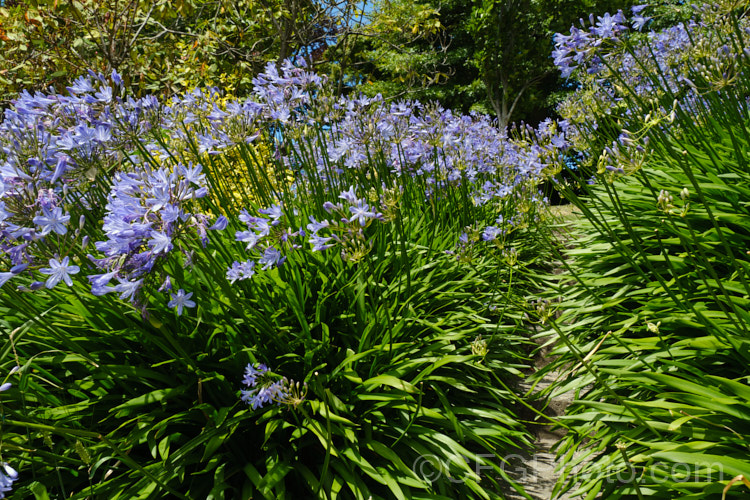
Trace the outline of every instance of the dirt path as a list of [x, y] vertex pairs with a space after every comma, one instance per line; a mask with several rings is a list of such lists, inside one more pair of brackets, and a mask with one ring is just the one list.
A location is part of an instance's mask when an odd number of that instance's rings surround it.
[[[551, 500], [554, 486], [558, 478], [556, 455], [550, 450], [558, 440], [564, 435], [561, 430], [553, 431], [549, 425], [537, 425], [533, 430], [536, 438], [533, 452], [519, 458], [512, 466], [512, 474], [523, 486], [528, 494], [535, 500]], [[562, 415], [572, 400], [572, 394], [569, 393], [550, 399], [543, 413], [551, 417]], [[559, 373], [551, 371], [534, 387], [533, 394], [541, 392], [552, 384]], [[527, 380], [518, 386], [521, 391], [528, 392], [533, 387]], [[508, 495], [512, 500], [524, 498], [518, 494]], [[563, 500], [568, 500], [574, 497], [563, 495], [556, 498]]]
[[[559, 476], [556, 470], [558, 464], [555, 453], [550, 450], [564, 434], [563, 430], [552, 431], [551, 425], [543, 425], [545, 420], [540, 417], [540, 425], [532, 429], [536, 438], [533, 451], [513, 464], [513, 475], [523, 486], [528, 494], [535, 500], [551, 500], [554, 486]], [[567, 406], [571, 403], [573, 396], [572, 392], [551, 398], [547, 403], [543, 413], [549, 417], [555, 417], [563, 415]], [[570, 222], [581, 215], [570, 205], [552, 207], [554, 214], [564, 222]], [[546, 374], [544, 378], [536, 384], [531, 395], [540, 393], [552, 385], [559, 376], [559, 372], [555, 371]], [[535, 362], [535, 369], [540, 369], [549, 364], [548, 349], [542, 348]], [[533, 389], [528, 377], [519, 384], [519, 392], [526, 394]], [[574, 498], [568, 495], [563, 495], [555, 498], [562, 500], [569, 500]], [[521, 495], [513, 494], [508, 497], [512, 499], [523, 499]], [[566, 238], [566, 232], [561, 230], [557, 237]], [[556, 274], [563, 270], [557, 269]]]

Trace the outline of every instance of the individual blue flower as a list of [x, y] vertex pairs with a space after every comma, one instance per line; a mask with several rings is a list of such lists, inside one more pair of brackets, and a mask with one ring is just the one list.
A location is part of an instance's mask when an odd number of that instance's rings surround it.
[[113, 95], [112, 88], [108, 87], [102, 87], [99, 91], [94, 94], [94, 96], [99, 102], [104, 103], [111, 103]]
[[113, 271], [108, 273], [96, 275], [90, 275], [87, 277], [93, 287], [91, 291], [94, 296], [101, 296], [111, 292], [115, 291], [115, 288], [108, 286], [111, 280], [115, 278], [116, 272]]
[[122, 78], [116, 70], [117, 69], [113, 69], [111, 76], [114, 84], [119, 87], [123, 84]]
[[0, 274], [0, 287], [1, 287], [8, 281], [13, 277], [15, 276], [15, 274], [11, 272], [3, 272], [1, 273]]
[[275, 204], [270, 207], [266, 209], [259, 209], [258, 212], [262, 214], [270, 216], [273, 221], [272, 224], [274, 227], [280, 223], [279, 219], [284, 215], [280, 206]]
[[236, 241], [239, 241], [247, 243], [246, 250], [252, 250], [257, 245], [260, 240], [260, 238], [258, 234], [252, 231], [237, 231], [235, 235]]
[[160, 212], [162, 221], [166, 223], [172, 223], [176, 221], [180, 218], [181, 214], [181, 210], [178, 206], [171, 204], [167, 204], [162, 208]]
[[124, 279], [118, 277], [119, 284], [114, 287], [113, 291], [120, 293], [119, 299], [124, 300], [134, 301], [136, 294], [140, 288], [143, 283], [143, 279], [135, 280], [131, 281]]
[[352, 204], [358, 203], [358, 199], [356, 195], [354, 186], [350, 186], [349, 190], [348, 191], [344, 191], [340, 193], [339, 198], [344, 200]]
[[595, 34], [603, 38], [611, 38], [621, 31], [622, 31], [626, 28], [622, 25], [625, 21], [622, 11], [617, 11], [619, 12], [612, 17], [609, 13], [605, 13], [604, 16], [598, 16], [596, 26], [591, 28]]
[[70, 219], [70, 216], [63, 214], [62, 209], [58, 207], [55, 207], [51, 210], [44, 206], [42, 206], [43, 215], [34, 217], [33, 223], [42, 227], [40, 235], [44, 236], [54, 231], [56, 233], [62, 235], [66, 234], [67, 230], [66, 226]]
[[274, 266], [278, 267], [282, 265], [286, 258], [282, 256], [279, 250], [271, 246], [271, 247], [266, 248], [262, 257], [258, 260], [258, 264], [263, 265], [262, 270], [266, 270]]
[[60, 261], [52, 257], [49, 261], [50, 268], [44, 268], [40, 269], [41, 273], [49, 276], [44, 285], [49, 289], [51, 289], [58, 284], [62, 279], [68, 286], [72, 286], [72, 280], [70, 275], [77, 274], [80, 270], [79, 266], [70, 265], [69, 257], [67, 256]]
[[23, 263], [13, 266], [8, 272], [4, 272], [0, 273], [0, 287], [2, 287], [8, 280], [17, 275], [21, 273], [28, 268], [28, 263]]
[[149, 246], [155, 254], [162, 253], [167, 253], [171, 250], [173, 246], [171, 240], [169, 236], [162, 232], [156, 231], [151, 231], [152, 238], [148, 241]]
[[218, 230], [220, 231], [225, 229], [228, 225], [228, 220], [225, 216], [221, 215], [217, 219], [212, 226], [208, 227], [209, 230]]
[[111, 127], [107, 126], [97, 126], [94, 132], [94, 141], [102, 143], [107, 142], [111, 140], [112, 136], [112, 131]]
[[315, 235], [319, 230], [330, 226], [330, 221], [326, 220], [319, 222], [311, 215], [308, 220], [312, 221], [307, 225], [307, 229]]
[[189, 300], [193, 294], [192, 292], [186, 293], [183, 289], [179, 289], [176, 294], [171, 294], [172, 300], [168, 302], [168, 307], [173, 308], [177, 308], [177, 313], [179, 317], [182, 313], [184, 307], [191, 308], [195, 308], [195, 301]]
[[335, 245], [327, 243], [333, 239], [332, 237], [324, 237], [314, 233], [308, 241], [313, 246], [312, 251], [321, 251], [325, 250]]
[[68, 157], [63, 155], [58, 157], [55, 168], [50, 179], [50, 183], [55, 183], [65, 172], [68, 166]]
[[13, 484], [18, 478], [18, 473], [8, 464], [4, 462], [0, 462], [0, 466], [3, 468], [0, 471], [0, 499], [5, 498], [5, 494], [11, 492]]
[[172, 290], [171, 276], [167, 276], [158, 290], [160, 292], [166, 292]]
[[90, 79], [83, 76], [81, 76], [74, 81], [73, 85], [66, 88], [72, 94], [80, 94], [92, 92], [95, 90]]
[[181, 170], [185, 180], [190, 183], [200, 186], [204, 186], [206, 181], [205, 180], [205, 176], [202, 172], [202, 165], [195, 165], [195, 167], [191, 164], [186, 167], [181, 165]]
[[[636, 13], [633, 18], [632, 23], [633, 28], [639, 31], [641, 31], [643, 28], [652, 18], [648, 16], [644, 16]], [[646, 6], [641, 6], [644, 7]]]
[[342, 206], [339, 204], [334, 204], [330, 201], [326, 201], [325, 203], [324, 201], [323, 208], [329, 213], [331, 213], [337, 210], [341, 210]]
[[270, 234], [271, 228], [268, 223], [268, 220], [264, 218], [253, 218], [249, 225], [256, 231], [259, 237], [265, 237]]
[[349, 209], [352, 214], [351, 220], [358, 220], [360, 225], [364, 227], [369, 219], [377, 218], [378, 214], [370, 210], [370, 206], [362, 199], [356, 201], [356, 206], [350, 206]]

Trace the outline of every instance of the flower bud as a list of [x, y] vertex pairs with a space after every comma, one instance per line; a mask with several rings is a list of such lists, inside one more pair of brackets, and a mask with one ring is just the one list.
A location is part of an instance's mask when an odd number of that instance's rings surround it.
[[40, 281], [35, 281], [30, 284], [29, 287], [32, 290], [38, 290], [44, 287], [45, 283]]
[[9, 271], [13, 274], [18, 274], [22, 272], [28, 267], [28, 263], [23, 263], [25, 264], [20, 264], [12, 267]]

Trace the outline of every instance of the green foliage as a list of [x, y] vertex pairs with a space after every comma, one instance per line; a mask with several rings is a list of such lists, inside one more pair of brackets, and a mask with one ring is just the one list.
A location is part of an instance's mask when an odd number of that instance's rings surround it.
[[176, 2], [161, 0], [125, 0], [59, 2], [55, 0], [36, 0], [27, 3], [8, 2], [9, 6], [0, 8], [0, 48], [4, 55], [0, 63], [0, 104], [5, 104], [22, 90], [46, 92], [51, 85], [61, 92], [74, 78], [91, 70], [108, 74], [115, 68], [135, 94], [156, 93], [168, 96], [191, 90], [196, 87], [217, 86], [234, 96], [250, 93], [252, 78], [270, 61], [282, 61], [307, 47], [311, 64], [328, 38], [335, 35], [354, 15], [353, 3], [346, 0], [315, 2], [304, 0], [233, 1], [219, 0], [183, 0]]
[[[553, 113], [555, 102], [547, 102], [547, 96], [561, 88], [561, 82], [553, 68], [550, 52], [552, 34], [565, 30], [591, 12], [600, 13], [628, 8], [633, 2], [550, 0], [477, 0], [473, 2], [443, 0], [416, 4], [412, 2], [384, 1], [376, 4], [370, 29], [374, 35], [361, 42], [363, 48], [358, 57], [366, 63], [354, 78], [364, 83], [359, 87], [370, 96], [379, 92], [388, 97], [406, 96], [424, 101], [439, 100], [444, 106], [465, 112], [472, 110], [495, 115], [502, 126], [521, 119], [537, 122]], [[381, 37], [376, 34], [393, 33], [393, 37]]]
[[[2, 394], [2, 453], [12, 457], [24, 478], [12, 498], [45, 497], [92, 498], [502, 498], [507, 488], [522, 489], [505, 472], [504, 457], [531, 445], [531, 437], [516, 413], [517, 397], [509, 387], [526, 367], [527, 333], [522, 312], [513, 306], [528, 290], [519, 278], [541, 253], [533, 203], [522, 197], [510, 197], [500, 205], [475, 206], [467, 189], [458, 183], [446, 184], [438, 199], [424, 200], [428, 182], [418, 177], [393, 177], [375, 148], [366, 168], [342, 170], [337, 176], [308, 167], [309, 181], [291, 177], [288, 166], [272, 160], [267, 148], [276, 143], [273, 134], [264, 130], [257, 147], [242, 143], [223, 154], [201, 155], [193, 137], [165, 144], [176, 162], [203, 162], [214, 194], [200, 200], [202, 211], [230, 214], [230, 227], [204, 248], [194, 239], [190, 261], [183, 257], [162, 270], [193, 293], [197, 308], [180, 317], [155, 295], [139, 311], [110, 294], [95, 298], [84, 283], [27, 294], [6, 286], [0, 296], [0, 328], [12, 334], [0, 345], [0, 373], [22, 366], [11, 379], [15, 386]], [[398, 192], [386, 221], [366, 228], [373, 244], [355, 263], [338, 252], [318, 253], [305, 248], [291, 252], [284, 266], [230, 286], [224, 273], [246, 246], [234, 239], [237, 212], [282, 202], [291, 227], [304, 226], [310, 215], [324, 219], [323, 201], [350, 185], [375, 196]], [[523, 207], [524, 224], [506, 240], [517, 247], [520, 261], [498, 266], [504, 248], [491, 246], [459, 260], [453, 253], [458, 232], [471, 223], [493, 221], [501, 212], [508, 219]], [[242, 372], [248, 363], [267, 363], [275, 373], [298, 382], [291, 401], [254, 410], [238, 399]], [[325, 130], [313, 128], [285, 145], [303, 162]], [[83, 185], [92, 207], [105, 206], [105, 190]], [[81, 231], [93, 241], [105, 240], [101, 226], [88, 224]], [[161, 160], [144, 149], [136, 150], [141, 160], [157, 168]], [[108, 186], [113, 172], [101, 170], [95, 185]], [[227, 181], [227, 172], [236, 172], [240, 180]]]
[[[607, 146], [626, 127], [649, 147], [645, 155], [602, 156], [596, 187], [579, 180], [580, 198], [572, 189], [566, 193], [582, 213], [580, 236], [564, 262], [576, 283], [571, 289], [560, 282], [551, 295], [559, 301], [559, 315], [548, 332], [559, 338], [558, 360], [547, 368], [565, 370], [565, 376], [553, 391], [575, 391], [575, 400], [560, 423], [570, 429], [557, 448], [565, 463], [557, 491], [574, 490], [588, 498], [696, 498], [745, 497], [743, 482], [750, 473], [747, 438], [750, 412], [748, 377], [750, 270], [747, 248], [750, 243], [746, 154], [750, 144], [747, 93], [747, 58], [739, 58], [735, 80], [711, 85], [709, 72], [696, 70], [705, 60], [699, 54], [683, 68], [702, 90], [700, 98], [669, 106], [676, 98], [666, 86], [658, 87], [663, 96], [649, 100], [622, 88], [627, 114], [589, 117], [588, 124], [597, 119], [598, 133], [589, 137], [592, 152]], [[727, 32], [713, 31], [724, 42], [744, 46], [746, 39], [728, 8]], [[613, 174], [602, 162], [621, 167], [628, 175]], [[656, 73], [648, 74], [655, 87], [664, 82]], [[709, 45], [705, 37], [695, 45], [699, 52]]]

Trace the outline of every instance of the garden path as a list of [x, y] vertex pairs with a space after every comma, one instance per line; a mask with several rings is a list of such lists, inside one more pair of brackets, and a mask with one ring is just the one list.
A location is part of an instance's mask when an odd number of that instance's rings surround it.
[[[557, 442], [564, 434], [564, 429], [553, 430], [541, 417], [537, 420], [541, 423], [532, 429], [535, 439], [533, 452], [521, 457], [512, 466], [512, 474], [523, 486], [528, 494], [535, 500], [551, 500], [554, 486], [559, 476], [557, 469], [559, 463], [552, 449]], [[519, 392], [526, 395], [531, 391], [527, 400], [535, 400], [534, 395], [539, 394], [552, 385], [561, 374], [558, 370], [546, 374], [535, 386], [529, 381], [533, 372], [518, 385]], [[550, 398], [544, 408], [544, 414], [551, 418], [563, 415], [568, 405], [572, 402], [574, 393], [570, 392]], [[551, 207], [553, 212], [564, 223], [571, 222], [582, 215], [570, 205]], [[540, 347], [534, 362], [534, 371], [540, 370], [552, 361], [549, 356], [550, 347]], [[563, 240], [568, 240], [570, 236], [565, 229], [561, 229], [556, 235]], [[556, 498], [560, 500], [570, 500], [575, 497], [566, 494]], [[515, 493], [508, 496], [513, 500], [524, 498]], [[558, 274], [562, 272], [561, 265], [553, 273]], [[545, 342], [547, 338], [538, 341]]]

